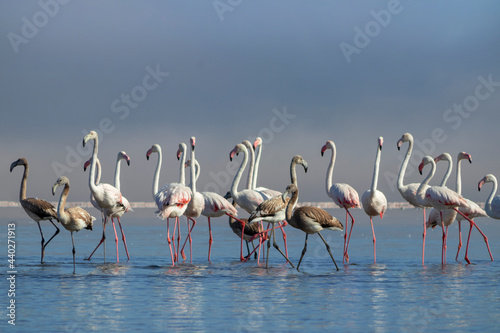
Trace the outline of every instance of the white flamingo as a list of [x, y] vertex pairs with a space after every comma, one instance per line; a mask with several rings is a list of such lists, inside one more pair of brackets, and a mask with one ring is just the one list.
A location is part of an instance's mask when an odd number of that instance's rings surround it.
[[378, 141], [377, 150], [372, 181], [371, 188], [363, 193], [362, 198], [362, 205], [365, 212], [370, 218], [371, 225], [373, 238], [374, 262], [376, 262], [376, 240], [372, 218], [374, 216], [380, 216], [382, 219], [387, 207], [387, 200], [385, 196], [381, 191], [377, 189], [379, 170], [380, 164], [381, 152], [383, 144], [383, 138], [379, 136]]
[[115, 235], [115, 240], [117, 252], [117, 262], [119, 262], [118, 239], [114, 222], [114, 218], [117, 218], [122, 234], [122, 239], [125, 245], [128, 259], [129, 259], [128, 249], [127, 251], [125, 236], [122, 229], [119, 214], [126, 211], [123, 201], [123, 198], [120, 191], [110, 184], [104, 183], [95, 184], [95, 177], [98, 149], [98, 134], [94, 131], [92, 131], [83, 138], [83, 147], [89, 140], [94, 140], [91, 168], [89, 175], [89, 188], [96, 201], [103, 212], [105, 217], [103, 224], [103, 235], [99, 243], [87, 260], [90, 259], [99, 246], [105, 241], [105, 227], [108, 218], [111, 218]]
[[298, 201], [299, 191], [297, 186], [293, 184], [289, 184], [282, 196], [282, 200], [285, 201], [287, 196], [291, 193], [292, 197], [288, 202], [286, 209], [286, 221], [293, 227], [301, 230], [306, 233], [304, 247], [301, 256], [297, 265], [297, 270], [299, 270], [300, 264], [307, 249], [307, 243], [308, 235], [317, 233], [323, 241], [330, 256], [337, 270], [339, 269], [331, 252], [330, 247], [323, 237], [320, 232], [324, 229], [336, 230], [343, 231], [343, 226], [339, 220], [329, 214], [324, 210], [316, 207], [308, 206], [302, 206], [298, 208], [292, 213], [293, 208]]
[[[237, 144], [234, 149], [230, 153], [230, 160], [232, 161], [233, 157], [243, 151], [244, 157], [240, 166], [236, 174], [232, 184], [230, 192], [231, 196], [236, 203], [238, 205], [249, 213], [253, 212], [257, 207], [261, 203], [266, 200], [270, 198], [270, 196], [258, 191], [250, 189], [244, 189], [238, 192], [238, 186], [242, 176], [242, 174], [248, 162], [248, 152], [246, 148], [243, 144]], [[244, 261], [245, 259], [243, 256], [243, 237], [244, 235], [242, 231], [241, 243], [240, 256], [240, 260]], [[244, 229], [245, 222], [241, 220], [242, 224], [242, 230], [245, 230]]]
[[[348, 249], [349, 242], [351, 235], [353, 226], [355, 221], [352, 215], [349, 211], [350, 208], [359, 208], [360, 206], [359, 196], [356, 190], [349, 185], [344, 183], [332, 183], [332, 177], [336, 156], [336, 147], [333, 141], [327, 141], [321, 150], [321, 156], [323, 156], [326, 150], [331, 149], [332, 151], [332, 156], [327, 170], [326, 179], [326, 191], [328, 196], [340, 207], [345, 209], [346, 213], [346, 228], [344, 236], [344, 247], [343, 262], [349, 262]], [[349, 215], [351, 219], [351, 228], [349, 234], [349, 238], [347, 238], [348, 220]]]
[[397, 186], [398, 190], [404, 199], [412, 205], [418, 208], [423, 208], [423, 232], [422, 255], [422, 266], [424, 263], [425, 252], [425, 248], [426, 228], [427, 228], [425, 207], [420, 204], [417, 198], [417, 191], [421, 183], [412, 183], [404, 185], [403, 183], [404, 177], [408, 163], [410, 159], [413, 148], [414, 141], [413, 136], [409, 133], [404, 133], [397, 143], [397, 145], [399, 151], [403, 143], [408, 142], [408, 148], [404, 159], [401, 165], [397, 180]]
[[[19, 201], [21, 205], [30, 218], [31, 218], [37, 223], [41, 236], [41, 265], [43, 263], [45, 252], [45, 248], [50, 242], [60, 231], [56, 224], [53, 221], [54, 218], [57, 222], [58, 220], [57, 212], [54, 206], [48, 202], [44, 200], [36, 198], [26, 198], [27, 179], [29, 172], [29, 166], [27, 160], [24, 158], [20, 158], [10, 165], [10, 173], [17, 166], [24, 166], [24, 172], [20, 187]], [[46, 243], [45, 241], [40, 223], [43, 220], [49, 220], [56, 229], [55, 233], [52, 236]]]
[[[285, 211], [288, 201], [284, 202], [282, 199], [282, 195], [278, 195], [263, 202], [253, 211], [248, 220], [251, 222], [261, 221], [265, 221], [273, 224], [273, 228], [271, 229], [273, 245], [288, 261], [288, 253], [284, 254], [275, 241], [275, 231], [274, 224], [279, 223], [285, 220]], [[292, 184], [297, 185], [297, 179], [295, 167], [297, 164], [301, 164], [307, 173], [308, 163], [299, 155], [295, 155], [292, 159], [290, 166], [290, 176]], [[267, 269], [268, 263], [269, 253], [271, 237], [268, 239], [267, 246], [266, 267]], [[286, 238], [285, 240], [285, 247], [286, 245]]]
[[[468, 207], [468, 203], [463, 197], [453, 190], [440, 186], [431, 186], [422, 194], [419, 187], [417, 194], [421, 201], [425, 201], [432, 206], [441, 211], [448, 209], [452, 209], [465, 218], [474, 227], [475, 223], [463, 213], [456, 208], [461, 207]], [[423, 184], [427, 184], [434, 174], [436, 165], [433, 158], [429, 156], [425, 156], [419, 166], [419, 172], [422, 173], [422, 168], [429, 163], [432, 167], [429, 173], [422, 183]], [[442, 264], [445, 264], [446, 241], [446, 234], [443, 222], [441, 222], [443, 230], [442, 260]], [[486, 242], [487, 242], [486, 236], [483, 234]]]
[[[130, 165], [130, 158], [124, 151], [118, 152], [115, 170], [114, 187], [120, 192], [120, 164], [121, 160], [125, 160], [127, 163], [127, 165]], [[122, 203], [125, 209], [118, 210], [109, 217], [114, 218], [121, 218], [124, 213], [131, 212], [133, 211], [131, 205], [127, 199], [122, 195]], [[101, 166], [99, 158], [96, 158], [96, 174], [95, 183], [96, 185], [100, 183], [101, 173]], [[92, 193], [90, 193], [90, 202], [95, 208], [101, 212], [102, 221], [104, 224], [104, 213], [95, 199]], [[126, 238], [120, 224], [119, 224], [122, 235], [122, 238], [128, 259], [129, 261], [130, 259], [126, 242]], [[84, 172], [92, 162], [92, 158], [85, 162], [84, 167]], [[104, 236], [104, 241], [102, 242], [104, 250], [104, 259], [106, 256], [106, 249], [105, 234]], [[93, 254], [101, 244], [100, 242], [99, 244], [89, 257], [86, 260], [90, 260]], [[115, 233], [115, 241], [117, 241], [117, 236]]]
[[210, 262], [213, 239], [211, 228], [211, 217], [219, 217], [226, 215], [236, 220], [237, 212], [236, 208], [222, 196], [214, 192], [198, 192], [196, 188], [196, 182], [197, 178], [195, 168], [197, 165], [200, 172], [199, 164], [195, 157], [196, 138], [192, 136], [190, 140], [191, 146], [191, 161], [190, 165], [191, 179], [191, 189], [193, 197], [186, 210], [191, 218], [198, 217], [201, 215], [208, 217], [209, 235], [209, 240], [208, 261]]
[[[188, 204], [191, 199], [191, 192], [189, 188], [178, 183], [170, 183], [165, 185], [158, 191], [158, 187], [162, 158], [161, 147], [157, 144], [155, 144], [147, 151], [146, 156], [148, 160], [152, 153], [158, 153], [158, 162], [154, 174], [152, 190], [153, 197], [159, 209], [155, 212], [159, 218], [163, 220], [167, 218], [167, 240], [169, 245], [172, 261], [172, 265], [174, 265], [177, 258], [173, 256], [169, 230], [169, 223], [168, 218], [175, 218], [176, 222], [174, 226], [174, 232], [177, 225], [179, 216], [182, 216], [186, 209]], [[185, 161], [181, 161], [181, 167], [184, 167]]]
[[254, 142], [253, 145], [253, 150], [256, 152], [258, 148], [258, 153], [257, 153], [255, 158], [255, 162], [253, 166], [252, 185], [252, 189], [262, 192], [271, 197], [280, 196], [283, 194], [279, 191], [273, 190], [265, 187], [259, 186], [261, 187], [257, 187], [257, 180], [259, 169], [260, 161], [262, 153], [263, 145], [262, 146], [263, 140], [259, 137], [257, 137]]
[[500, 219], [500, 196], [496, 195], [497, 189], [497, 181], [496, 177], [492, 174], [488, 174], [482, 178], [478, 185], [478, 190], [480, 191], [482, 187], [485, 183], [492, 183], [493, 187], [491, 192], [486, 202], [485, 206], [485, 210], [488, 216], [495, 219]]
[[76, 270], [75, 257], [75, 247], [74, 243], [73, 232], [77, 232], [83, 229], [92, 230], [93, 222], [96, 219], [87, 212], [87, 211], [80, 207], [74, 207], [65, 209], [65, 206], [70, 187], [70, 183], [68, 178], [64, 176], [61, 176], [52, 187], [52, 194], [55, 195], [56, 188], [59, 186], [64, 186], [58, 205], [57, 212], [59, 220], [66, 230], [70, 231], [73, 247], [72, 251], [73, 257], [73, 264], [74, 268], [73, 273], [74, 275]]

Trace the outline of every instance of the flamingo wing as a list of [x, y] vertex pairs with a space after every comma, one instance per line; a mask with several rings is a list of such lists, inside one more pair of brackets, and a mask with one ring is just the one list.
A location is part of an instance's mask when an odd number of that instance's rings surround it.
[[356, 190], [349, 185], [344, 183], [337, 183], [333, 184], [329, 191], [329, 195], [338, 206], [344, 208], [356, 208], [360, 207], [360, 203], [359, 196]]

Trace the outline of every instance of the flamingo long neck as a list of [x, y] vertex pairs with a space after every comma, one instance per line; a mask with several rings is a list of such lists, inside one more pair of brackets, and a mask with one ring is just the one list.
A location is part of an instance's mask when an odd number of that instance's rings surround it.
[[62, 224], [63, 224], [67, 223], [68, 219], [68, 215], [65, 211], [66, 200], [68, 196], [69, 192], [69, 184], [65, 184], [63, 191], [61, 193], [60, 199], [58, 205], [57, 212], [59, 220]]
[[183, 145], [183, 149], [181, 151], [180, 165], [179, 174], [179, 180], [180, 184], [185, 185], [185, 162], [186, 158], [185, 153], [186, 150], [184, 146]]
[[371, 193], [375, 193], [376, 188], [377, 190], [378, 180], [379, 170], [381, 155], [381, 151], [380, 147], [378, 147], [375, 161], [374, 168], [373, 176], [371, 186]]
[[461, 186], [462, 188], [461, 179], [461, 158], [457, 159], [456, 176], [456, 192], [461, 195]]
[[95, 197], [98, 190], [95, 181], [96, 166], [97, 162], [98, 146], [98, 139], [96, 136], [94, 139], [94, 145], [93, 150], [91, 167], [89, 175], [89, 186], [91, 191], [94, 196]]
[[298, 200], [299, 195], [299, 191], [297, 186], [296, 189], [293, 193], [292, 191], [292, 196], [287, 205], [286, 208], [285, 215], [287, 223], [288, 222], [291, 220], [292, 216], [292, 212]]
[[191, 149], [191, 153], [190, 174], [191, 187], [193, 198], [196, 192], [196, 183], [197, 179], [196, 172], [196, 166], [195, 153], [194, 149]]
[[156, 152], [158, 152], [158, 158], [157, 165], [155, 171], [153, 180], [153, 184], [152, 189], [153, 199], [155, 199], [155, 197], [158, 192], [158, 188], [160, 173], [161, 166], [162, 164], [162, 153], [160, 149]]
[[96, 174], [95, 183], [97, 186], [100, 182], [101, 176], [101, 166], [100, 161], [97, 157], [96, 160]]
[[254, 189], [254, 183], [253, 179], [255, 166], [255, 152], [254, 152], [252, 144], [247, 140], [246, 139], [243, 143], [247, 149], [250, 155], [250, 163], [247, 180], [247, 189]]
[[495, 177], [492, 182], [493, 183], [493, 187], [491, 192], [487, 200], [485, 205], [485, 209], [488, 213], [492, 211], [491, 207], [492, 201], [496, 194], [497, 190], [497, 181]]
[[294, 158], [290, 166], [290, 171], [291, 183], [297, 186], [297, 182], [296, 165], [297, 163]]
[[248, 152], [246, 148], [243, 149], [244, 157], [240, 166], [236, 174], [231, 187], [231, 195], [234, 200], [238, 195], [238, 191], [237, 189], [243, 173], [244, 169], [245, 169], [248, 162]]
[[405, 157], [401, 166], [400, 169], [397, 181], [397, 187], [400, 192], [404, 191], [404, 186], [403, 182], [406, 169], [410, 159], [413, 147], [413, 138], [412, 138], [407, 142], [409, 142], [407, 151]]
[[254, 169], [253, 174], [252, 189], [255, 189], [257, 186], [257, 180], [260, 162], [262, 151], [262, 144], [258, 145], [258, 151], [257, 155], [255, 159]]
[[26, 163], [24, 166], [24, 170], [22, 179], [20, 187], [20, 192], [19, 197], [20, 201], [26, 200], [27, 177], [28, 178], [29, 171], [29, 167]]
[[425, 199], [425, 193], [424, 189], [428, 184], [431, 178], [434, 176], [436, 167], [434, 160], [432, 160], [431, 165], [431, 169], [428, 174], [422, 182], [419, 187], [417, 191], [417, 196], [419, 196], [421, 200]]
[[327, 169], [326, 186], [326, 191], [329, 196], [329, 191], [333, 184], [332, 179], [333, 175], [333, 171], [335, 163], [336, 157], [336, 147], [334, 143], [332, 143], [332, 154], [331, 159], [329, 165]]
[[452, 160], [447, 158], [448, 164], [449, 162], [447, 170], [440, 184], [441, 187], [445, 187], [448, 180], [452, 172]]
[[114, 187], [120, 191], [121, 184], [120, 183], [121, 165], [121, 158], [119, 155], [117, 158], [115, 170], [114, 181]]

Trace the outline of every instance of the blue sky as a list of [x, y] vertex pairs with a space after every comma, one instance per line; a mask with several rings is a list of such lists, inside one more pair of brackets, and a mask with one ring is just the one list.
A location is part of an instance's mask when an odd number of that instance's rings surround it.
[[[265, 142], [258, 184], [283, 191], [289, 181], [288, 171], [291, 158], [298, 153], [309, 162], [309, 173], [298, 172], [301, 201], [328, 201], [324, 188], [326, 170], [330, 155], [321, 158], [320, 149], [327, 140], [334, 140], [339, 151], [332, 181], [349, 183], [361, 194], [370, 186], [378, 136], [384, 136], [379, 187], [390, 201], [402, 201], [391, 180], [398, 171], [404, 151], [397, 152], [396, 143], [404, 132], [410, 132], [421, 145], [415, 148], [434, 157], [448, 151], [454, 158], [460, 150], [472, 154], [473, 164], [463, 167], [463, 195], [477, 201], [485, 201], [487, 193], [477, 193], [477, 182], [487, 173], [500, 174], [497, 149], [500, 99], [500, 3], [496, 1], [469, 2], [401, 1], [115, 1], [96, 2], [42, 0], [38, 1], [4, 1], [0, 3], [0, 32], [3, 37], [0, 51], [1, 137], [0, 200], [17, 200], [22, 170], [8, 171], [10, 163], [22, 156], [31, 164], [27, 195], [53, 200], [50, 190], [62, 167], [71, 182], [70, 202], [88, 200], [88, 174], [83, 172], [83, 162], [90, 156], [80, 145], [86, 132], [101, 127], [102, 135], [99, 156], [103, 165], [103, 182], [112, 182], [117, 151], [125, 150], [131, 158], [131, 167], [122, 166], [122, 192], [130, 201], [150, 201], [152, 177], [156, 159], [146, 162], [145, 153], [156, 142], [164, 149], [161, 184], [178, 180], [178, 164], [175, 155], [179, 142], [189, 142], [190, 136], [197, 136], [197, 157], [203, 168], [197, 189], [218, 189], [224, 194], [231, 186], [226, 180], [242, 158], [229, 163], [229, 153], [238, 142], [261, 135]], [[423, 176], [408, 171], [405, 183], [422, 181]], [[441, 177], [445, 168], [441, 165], [435, 177]], [[448, 186], [455, 188], [454, 175]]]

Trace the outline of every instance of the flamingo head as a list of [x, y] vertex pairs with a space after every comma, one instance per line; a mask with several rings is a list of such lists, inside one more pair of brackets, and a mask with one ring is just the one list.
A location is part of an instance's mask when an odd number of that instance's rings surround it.
[[398, 140], [397, 145], [399, 151], [403, 143], [409, 141], [413, 141], [413, 136], [409, 133], [404, 133], [402, 137]]
[[495, 176], [491, 174], [488, 174], [482, 178], [478, 184], [478, 191], [480, 191], [481, 187], [486, 183], [496, 183], [497, 181]]
[[53, 186], [52, 189], [52, 194], [55, 195], [55, 190], [56, 192], [57, 187], [65, 185], [70, 185], [69, 179], [65, 176], [61, 176], [56, 182]]
[[297, 164], [301, 164], [304, 168], [304, 169], [307, 174], [308, 167], [308, 163], [299, 155], [295, 155], [293, 159], [292, 160], [292, 165], [293, 163]]
[[195, 148], [196, 139], [193, 135], [190, 139], [191, 149], [194, 150]]
[[382, 150], [383, 142], [383, 137], [379, 137], [378, 140], [378, 145], [380, 150]]
[[224, 196], [224, 197], [226, 200], [231, 198], [231, 193], [229, 190]]
[[28, 164], [26, 159], [24, 158], [19, 158], [19, 159], [12, 163], [10, 167], [10, 172], [12, 172], [12, 171], [15, 167], [20, 165], [27, 166]]
[[434, 160], [429, 156], [424, 156], [424, 157], [418, 168], [420, 174], [422, 175], [422, 171], [425, 165], [426, 165], [433, 162]]
[[234, 157], [234, 156], [239, 154], [241, 152], [246, 151], [246, 147], [242, 144], [237, 144], [230, 153], [230, 160], [231, 162]]
[[263, 145], [262, 144], [262, 139], [261, 137], [257, 137], [254, 142], [253, 145], [254, 150], [259, 146]]
[[98, 139], [98, 135], [97, 132], [93, 131], [91, 131], [84, 137], [83, 142], [83, 147], [85, 147], [85, 145], [88, 141], [92, 139], [96, 140]]
[[121, 160], [122, 159], [126, 161], [128, 166], [130, 166], [130, 158], [126, 153], [125, 151], [120, 151], [118, 154], [118, 160]]
[[84, 173], [89, 166], [90, 166], [92, 159], [92, 158], [88, 160], [84, 163]]
[[472, 163], [471, 155], [465, 152], [460, 152], [458, 155], [458, 160], [466, 159], [470, 162], [468, 163]]
[[323, 146], [321, 150], [321, 155], [322, 157], [327, 149], [331, 149], [333, 150], [334, 146], [335, 148], [333, 141], [330, 140], [326, 142]]
[[284, 203], [288, 203], [287, 202], [286, 200], [288, 196], [291, 192], [292, 196], [295, 192], [298, 192], [298, 188], [295, 184], [291, 184], [289, 185], [288, 185], [282, 195], [282, 199]]
[[450, 154], [448, 153], [443, 153], [441, 154], [434, 159], [435, 163], [436, 163], [442, 160], [447, 160], [445, 161], [451, 162], [452, 160], [452, 158]]
[[179, 146], [177, 153], [177, 159], [179, 160], [181, 156], [186, 150], [186, 144], [184, 143], [180, 143]]
[[147, 160], [149, 160], [149, 156], [153, 153], [155, 152], [157, 153], [161, 153], [161, 149], [160, 145], [156, 144], [155, 144], [147, 151], [146, 156]]

